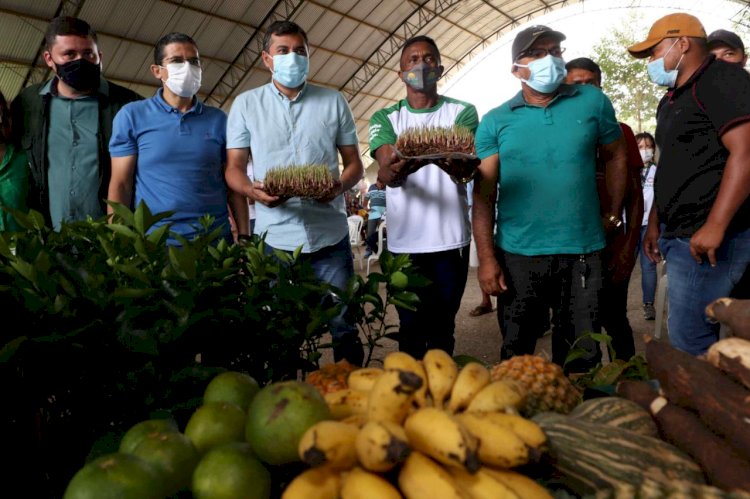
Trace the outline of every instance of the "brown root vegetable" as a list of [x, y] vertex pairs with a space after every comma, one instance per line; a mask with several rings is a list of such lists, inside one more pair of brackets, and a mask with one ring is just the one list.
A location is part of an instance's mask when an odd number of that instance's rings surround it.
[[625, 381], [617, 385], [617, 393], [635, 402], [650, 411], [656, 422], [663, 439], [680, 449], [693, 458], [706, 474], [709, 483], [726, 490], [740, 490], [750, 492], [750, 461], [742, 457], [723, 439], [707, 428], [700, 418], [694, 413], [673, 404], [653, 390], [647, 382]]
[[729, 298], [719, 298], [707, 306], [705, 310], [708, 317], [716, 320], [729, 328], [733, 336], [750, 340], [750, 300], [741, 300]]
[[718, 435], [722, 435], [744, 458], [750, 459], [750, 391], [734, 381], [708, 362], [676, 349], [666, 343], [647, 337], [646, 348], [646, 355], [650, 371], [659, 382], [663, 393], [670, 402], [687, 409], [697, 412], [704, 424]]
[[744, 385], [746, 388], [750, 389], [750, 341], [740, 338], [726, 338], [713, 344], [707, 352], [706, 359], [713, 365]]

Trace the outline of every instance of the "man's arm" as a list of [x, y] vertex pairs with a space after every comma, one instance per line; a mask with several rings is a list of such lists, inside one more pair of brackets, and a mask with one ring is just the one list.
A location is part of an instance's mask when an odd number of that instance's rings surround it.
[[713, 267], [716, 263], [715, 252], [722, 243], [726, 230], [737, 211], [750, 194], [750, 122], [746, 121], [731, 128], [721, 136], [722, 143], [730, 153], [723, 173], [718, 194], [706, 221], [690, 239], [690, 250], [694, 259], [700, 263], [705, 255]]
[[276, 196], [270, 196], [264, 191], [262, 182], [255, 181], [251, 182], [247, 175], [247, 166], [250, 156], [250, 152], [249, 148], [236, 148], [232, 149], [227, 149], [227, 164], [225, 172], [225, 180], [229, 188], [233, 191], [245, 197], [270, 207], [276, 206], [286, 200]]
[[602, 158], [605, 163], [605, 180], [607, 191], [610, 197], [610, 205], [606, 214], [607, 216], [614, 216], [619, 219], [622, 212], [622, 208], [626, 187], [628, 183], [627, 150], [626, 144], [622, 134], [618, 139], [608, 144], [601, 145]]
[[341, 193], [345, 192], [357, 185], [364, 175], [364, 168], [357, 143], [352, 145], [343, 145], [337, 146], [342, 159], [343, 169], [340, 176], [341, 188]]
[[507, 290], [503, 272], [495, 257], [493, 231], [494, 233], [494, 210], [497, 191], [497, 185], [499, 165], [499, 154], [494, 154], [482, 160], [478, 168], [478, 172], [474, 180], [472, 216], [473, 233], [479, 261], [478, 278], [482, 291], [491, 295], [497, 295]]
[[231, 189], [228, 189], [228, 204], [237, 232], [237, 236], [249, 235], [249, 211], [247, 198], [242, 194]]
[[[114, 157], [111, 158], [111, 176], [108, 191], [108, 199], [124, 205], [132, 209], [134, 176], [137, 160], [137, 155], [128, 155], [130, 156]], [[107, 211], [108, 215], [113, 213], [112, 207], [108, 205]]]

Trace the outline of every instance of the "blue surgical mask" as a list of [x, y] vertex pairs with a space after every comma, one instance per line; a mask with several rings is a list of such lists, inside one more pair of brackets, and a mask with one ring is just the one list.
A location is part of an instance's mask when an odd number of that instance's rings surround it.
[[541, 93], [549, 94], [555, 92], [567, 75], [567, 71], [565, 68], [565, 64], [562, 58], [553, 56], [548, 54], [548, 55], [540, 59], [535, 60], [526, 65], [516, 63], [515, 66], [529, 68], [531, 74], [528, 79], [521, 79], [533, 89]]
[[674, 69], [669, 71], [665, 70], [665, 65], [664, 58], [680, 39], [677, 39], [662, 57], [648, 63], [647, 70], [650, 78], [655, 84], [671, 88], [675, 86], [678, 75], [678, 68], [685, 54], [683, 54]]
[[309, 58], [290, 51], [290, 53], [279, 55], [273, 55], [273, 79], [283, 86], [289, 88], [297, 88], [304, 84], [309, 70]]

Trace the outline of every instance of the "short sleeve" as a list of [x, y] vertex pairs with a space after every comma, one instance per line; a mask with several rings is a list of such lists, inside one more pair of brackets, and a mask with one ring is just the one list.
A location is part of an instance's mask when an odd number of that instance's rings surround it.
[[599, 116], [599, 144], [609, 144], [617, 140], [622, 134], [622, 130], [616, 117], [615, 111], [609, 98], [603, 93], [599, 92], [601, 103], [599, 107], [600, 111]]
[[248, 100], [246, 95], [241, 94], [236, 98], [231, 107], [228, 117], [226, 131], [226, 149], [235, 149], [250, 148], [251, 144], [251, 138], [250, 131], [247, 126], [248, 121], [247, 116], [249, 112]]
[[339, 123], [339, 129], [337, 134], [336, 145], [341, 146], [353, 145], [358, 144], [358, 139], [353, 115], [348, 103], [341, 93], [337, 93], [339, 115], [338, 119]]
[[112, 131], [109, 145], [110, 157], [126, 157], [138, 154], [138, 147], [137, 140], [135, 136], [134, 126], [131, 112], [134, 106], [129, 104], [120, 109], [113, 120]]
[[385, 110], [379, 110], [371, 118], [369, 124], [369, 144], [370, 154], [374, 159], [376, 150], [383, 145], [396, 143], [397, 138], [392, 125], [386, 114]]
[[478, 114], [475, 106], [468, 104], [457, 116], [455, 122], [456, 125], [459, 125], [469, 129], [472, 133], [476, 133], [479, 122]]
[[475, 138], [475, 146], [477, 155], [480, 159], [484, 159], [495, 154], [499, 154], [499, 149], [498, 132], [495, 120], [492, 113], [487, 113], [480, 122], [476, 131]]

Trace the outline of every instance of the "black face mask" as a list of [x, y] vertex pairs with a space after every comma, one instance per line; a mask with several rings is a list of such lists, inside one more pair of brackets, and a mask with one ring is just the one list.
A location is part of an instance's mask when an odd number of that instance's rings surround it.
[[85, 92], [98, 88], [100, 77], [100, 66], [82, 58], [61, 65], [57, 65], [57, 74], [60, 79], [68, 85], [78, 91]]

